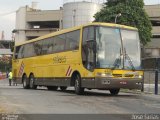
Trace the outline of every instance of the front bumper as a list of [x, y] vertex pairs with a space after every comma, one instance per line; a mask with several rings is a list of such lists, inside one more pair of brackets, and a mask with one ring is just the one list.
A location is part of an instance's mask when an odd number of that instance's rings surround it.
[[118, 88], [131, 89], [137, 89], [141, 90], [143, 86], [143, 79], [135, 78], [102, 78], [98, 77], [96, 78], [95, 79], [95, 88], [100, 89], [114, 89]]

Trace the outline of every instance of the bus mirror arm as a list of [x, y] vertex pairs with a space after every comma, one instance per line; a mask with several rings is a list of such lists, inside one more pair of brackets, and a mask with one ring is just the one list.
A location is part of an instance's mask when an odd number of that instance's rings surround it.
[[16, 53], [15, 52], [15, 57], [13, 58], [17, 59], [18, 58], [18, 54]]
[[93, 39], [90, 39], [86, 40], [86, 42], [95, 42], [95, 40]]

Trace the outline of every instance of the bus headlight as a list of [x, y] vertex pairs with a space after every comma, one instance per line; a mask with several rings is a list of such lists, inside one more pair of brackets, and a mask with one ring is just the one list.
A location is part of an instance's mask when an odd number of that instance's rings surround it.
[[96, 77], [112, 77], [112, 74], [110, 73], [98, 73], [97, 72]]
[[140, 79], [144, 77], [141, 75], [135, 75], [135, 78], [140, 78]]

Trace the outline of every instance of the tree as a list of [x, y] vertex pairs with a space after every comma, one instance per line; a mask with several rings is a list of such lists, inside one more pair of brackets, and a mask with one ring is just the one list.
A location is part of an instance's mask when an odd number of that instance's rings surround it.
[[114, 23], [115, 22], [115, 18], [120, 12], [121, 14], [121, 16], [117, 17], [117, 23], [120, 24], [127, 25], [135, 27], [137, 27], [139, 31], [139, 34], [141, 42], [144, 45], [148, 43], [146, 42], [149, 42], [152, 35], [151, 33], [152, 27], [151, 23], [148, 16], [143, 7], [144, 5], [144, 4], [143, 0], [107, 0], [104, 7], [101, 10], [101, 11], [95, 14], [95, 21], [98, 22], [110, 22]]

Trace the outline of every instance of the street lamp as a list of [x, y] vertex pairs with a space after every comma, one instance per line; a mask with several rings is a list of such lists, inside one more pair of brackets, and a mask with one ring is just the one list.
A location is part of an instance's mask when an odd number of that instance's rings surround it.
[[116, 15], [115, 19], [115, 23], [117, 23], [117, 18], [121, 16], [121, 13], [120, 13]]

